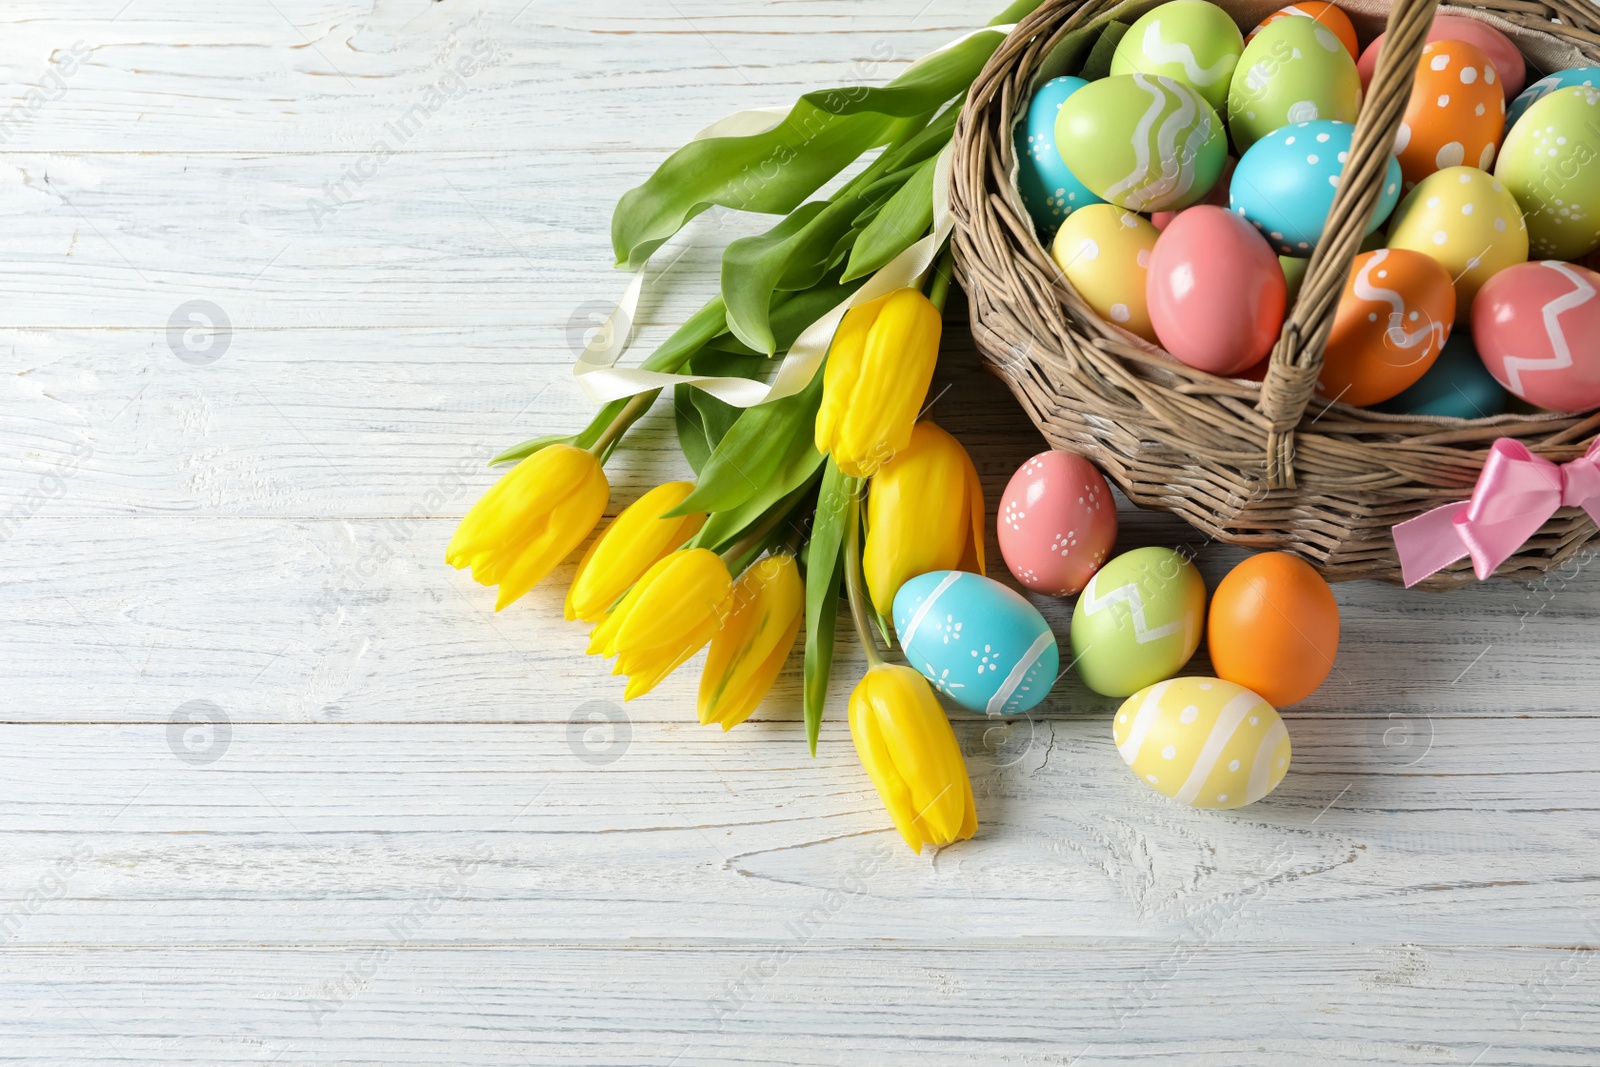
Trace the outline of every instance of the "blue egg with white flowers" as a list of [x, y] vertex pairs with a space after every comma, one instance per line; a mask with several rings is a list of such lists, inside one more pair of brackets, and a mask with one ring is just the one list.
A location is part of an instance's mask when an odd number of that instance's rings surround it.
[[1509, 396], [1483, 363], [1467, 330], [1463, 327], [1452, 334], [1424, 376], [1401, 393], [1375, 408], [1383, 413], [1470, 419], [1483, 418], [1504, 414]]
[[1600, 87], [1600, 66], [1587, 66], [1563, 70], [1542, 78], [1525, 88], [1509, 106], [1505, 119], [1505, 128], [1508, 132], [1532, 105], [1556, 90], [1575, 86]]
[[1031, 101], [1026, 117], [1015, 126], [1014, 145], [1018, 163], [1017, 185], [1041, 241], [1047, 244], [1071, 210], [1105, 202], [1080, 182], [1063, 159], [1057, 147], [1055, 128], [1057, 113], [1067, 98], [1088, 83], [1083, 79], [1071, 76], [1055, 78], [1041, 86]]
[[[1253, 224], [1282, 256], [1309, 258], [1322, 236], [1351, 147], [1354, 125], [1333, 120], [1320, 120], [1286, 125], [1255, 142], [1240, 159], [1230, 185], [1230, 208]], [[1399, 161], [1391, 156], [1380, 199], [1366, 230], [1369, 235], [1379, 229], [1400, 202], [1402, 175]]]
[[893, 602], [893, 622], [908, 663], [930, 681], [937, 691], [970, 711], [993, 715], [1019, 714], [1033, 708], [1050, 692], [1059, 671], [1059, 654], [1056, 639], [1044, 617], [1021, 594], [987, 577], [963, 571], [935, 571], [910, 579], [901, 586]]

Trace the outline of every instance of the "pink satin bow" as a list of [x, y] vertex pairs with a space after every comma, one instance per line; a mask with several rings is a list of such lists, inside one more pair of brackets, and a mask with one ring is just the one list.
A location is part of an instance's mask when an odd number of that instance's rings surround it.
[[1537, 456], [1515, 439], [1501, 438], [1494, 443], [1469, 501], [1444, 505], [1392, 528], [1407, 588], [1470, 554], [1478, 580], [1486, 579], [1546, 523], [1561, 506], [1582, 507], [1600, 525], [1600, 437], [1591, 445], [1586, 455], [1561, 466]]

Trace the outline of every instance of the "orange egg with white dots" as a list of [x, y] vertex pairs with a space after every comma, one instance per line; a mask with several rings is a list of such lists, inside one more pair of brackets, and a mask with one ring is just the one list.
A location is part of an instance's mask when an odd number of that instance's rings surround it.
[[1419, 61], [1414, 87], [1394, 147], [1408, 189], [1429, 175], [1446, 168], [1464, 165], [1490, 171], [1504, 134], [1506, 104], [1494, 63], [1482, 49], [1463, 41], [1447, 40], [1427, 43]]

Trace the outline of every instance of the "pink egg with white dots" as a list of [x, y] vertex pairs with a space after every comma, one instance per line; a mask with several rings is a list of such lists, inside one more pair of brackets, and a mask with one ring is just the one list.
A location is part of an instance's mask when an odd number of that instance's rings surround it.
[[999, 547], [1008, 567], [1017, 580], [1031, 590], [1057, 596], [1073, 595], [1082, 590], [1096, 571], [1110, 558], [1117, 531], [1116, 505], [1106, 481], [1097, 468], [1080, 456], [1051, 450], [1035, 456], [1020, 467], [1009, 482], [1001, 499], [997, 520]]

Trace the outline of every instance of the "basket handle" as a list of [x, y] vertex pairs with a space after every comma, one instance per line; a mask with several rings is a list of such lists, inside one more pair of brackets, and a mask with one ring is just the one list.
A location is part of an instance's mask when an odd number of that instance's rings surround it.
[[1356, 123], [1350, 154], [1323, 235], [1313, 254], [1299, 297], [1272, 353], [1257, 407], [1269, 421], [1266, 449], [1266, 474], [1268, 489], [1295, 488], [1295, 432], [1308, 406], [1320, 374], [1324, 351], [1350, 268], [1379, 199], [1396, 135], [1408, 104], [1415, 72], [1439, 0], [1393, 0], [1380, 59]]

